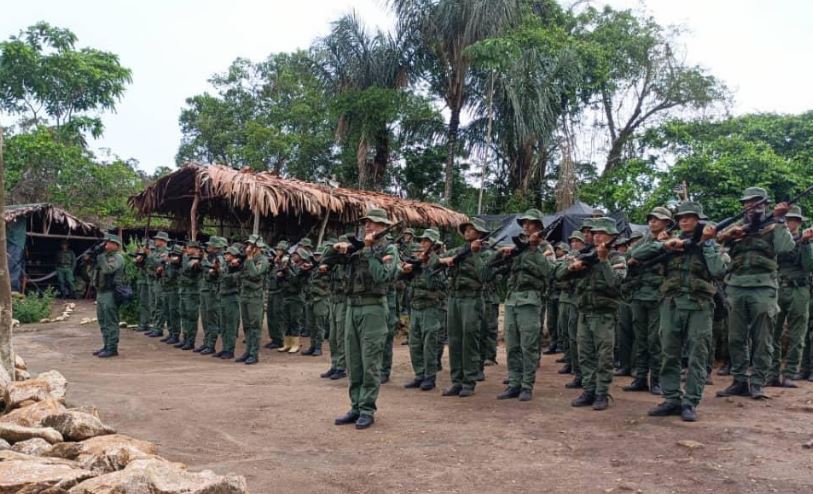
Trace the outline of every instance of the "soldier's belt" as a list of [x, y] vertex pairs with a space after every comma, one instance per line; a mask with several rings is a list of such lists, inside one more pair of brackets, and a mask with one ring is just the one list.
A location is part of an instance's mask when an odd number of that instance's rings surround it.
[[808, 282], [804, 280], [781, 280], [778, 286], [785, 288], [803, 288], [808, 286]]
[[349, 296], [347, 300], [348, 303], [353, 306], [363, 306], [370, 305], [387, 304], [387, 298], [385, 294], [381, 296]]

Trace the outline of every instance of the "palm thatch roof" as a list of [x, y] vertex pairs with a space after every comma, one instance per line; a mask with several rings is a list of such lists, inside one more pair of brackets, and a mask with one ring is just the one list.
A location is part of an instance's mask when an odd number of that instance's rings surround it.
[[257, 211], [265, 223], [273, 223], [278, 227], [284, 227], [294, 221], [301, 226], [320, 221], [329, 213], [330, 224], [351, 224], [364, 216], [369, 208], [377, 207], [386, 210], [390, 217], [408, 226], [420, 226], [455, 227], [468, 220], [467, 216], [436, 204], [411, 200], [376, 192], [333, 187], [291, 179], [285, 179], [269, 172], [254, 172], [248, 169], [238, 170], [220, 165], [189, 164], [149, 185], [143, 192], [130, 198], [130, 205], [141, 215], [166, 215], [178, 218], [188, 217], [196, 196], [199, 196], [198, 214], [230, 222], [243, 222]]
[[48, 203], [36, 203], [32, 204], [12, 205], [5, 206], [4, 219], [7, 224], [23, 219], [28, 220], [31, 228], [39, 229], [42, 234], [51, 233], [52, 229], [56, 230], [60, 233], [65, 233], [101, 237], [102, 233], [100, 229], [92, 223], [88, 223], [83, 221], [64, 210]]

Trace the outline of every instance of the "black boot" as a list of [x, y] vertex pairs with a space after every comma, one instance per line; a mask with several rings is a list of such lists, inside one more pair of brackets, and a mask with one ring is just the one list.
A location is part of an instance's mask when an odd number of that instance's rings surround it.
[[215, 349], [211, 347], [206, 347], [199, 353], [202, 355], [210, 355], [215, 353]]
[[573, 380], [564, 386], [568, 389], [581, 389], [582, 387], [582, 378], [579, 374], [575, 375], [574, 376]]
[[421, 377], [423, 376], [417, 377], [403, 386], [406, 389], [416, 389], [420, 387], [423, 381], [423, 377]]
[[97, 350], [92, 353], [93, 356], [97, 356], [101, 353], [105, 351], [105, 349], [104, 347]]
[[321, 346], [317, 345], [314, 349], [313, 353], [310, 355], [315, 357], [320, 356], [322, 355], [322, 351]]
[[164, 342], [169, 345], [177, 345], [179, 342], [180, 344], [180, 338], [179, 340], [178, 336], [170, 336], [169, 339], [168, 339]]
[[680, 415], [682, 408], [680, 402], [667, 400], [661, 403], [648, 411], [648, 416], [653, 416], [660, 417], [665, 416]]
[[460, 385], [452, 385], [452, 386], [448, 388], [442, 392], [442, 396], [446, 397], [447, 396], [458, 396], [462, 390], [462, 386]]
[[688, 422], [696, 422], [697, 418], [696, 410], [694, 406], [689, 404], [684, 404], [681, 411], [680, 415], [682, 420]]
[[360, 414], [356, 412], [351, 410], [344, 415], [340, 417], [335, 419], [334, 424], [337, 425], [346, 425], [355, 423], [359, 419]]
[[614, 371], [614, 376], [630, 376], [632, 371], [628, 368], [618, 368], [618, 369]]
[[430, 377], [426, 377], [423, 381], [420, 386], [421, 391], [429, 391], [435, 388], [436, 386], [436, 379], [435, 375]]
[[596, 399], [594, 392], [584, 391], [581, 395], [571, 402], [571, 407], [585, 407], [593, 405]]
[[194, 350], [194, 342], [192, 342], [191, 340], [187, 342], [182, 346], [180, 348], [181, 350], [186, 351], [190, 350]]
[[559, 374], [570, 374], [572, 371], [572, 366], [569, 364], [567, 364], [565, 365], [556, 372]]
[[325, 372], [321, 374], [320, 373], [320, 378], [330, 378], [332, 375], [336, 370], [335, 368], [331, 367]]
[[592, 406], [593, 410], [597, 411], [601, 411], [607, 409], [609, 405], [608, 398], [608, 394], [596, 394], [594, 402]]
[[662, 389], [659, 383], [659, 379], [657, 378], [652, 377], [650, 380], [650, 384], [649, 389], [650, 393], [654, 395], [658, 395], [658, 396], [662, 394]]
[[357, 420], [355, 424], [355, 429], [360, 430], [366, 429], [374, 424], [374, 416], [367, 414], [361, 414]]
[[510, 387], [496, 397], [499, 400], [511, 399], [519, 397], [521, 390], [520, 388], [512, 388]]
[[205, 344], [193, 349], [193, 352], [198, 353], [200, 353], [207, 348]]
[[102, 358], [108, 358], [118, 356], [118, 354], [117, 350], [104, 350], [97, 355], [97, 357]]
[[251, 365], [259, 363], [257, 357], [253, 356], [249, 356], [249, 357], [245, 359], [244, 364], [247, 365]]
[[347, 377], [347, 375], [346, 370], [342, 369], [337, 369], [330, 377], [331, 380], [336, 380], [341, 379]]
[[716, 395], [718, 397], [741, 396], [751, 396], [749, 385], [747, 381], [734, 381], [731, 385], [723, 390], [717, 392]]
[[563, 356], [561, 357], [556, 359], [555, 362], [556, 363], [567, 363], [569, 359], [565, 356]]
[[220, 359], [226, 360], [228, 359], [229, 360], [234, 358], [234, 353], [229, 351], [224, 351], [220, 357]]
[[650, 389], [645, 378], [636, 377], [629, 385], [622, 387], [623, 391], [630, 392], [646, 391]]
[[731, 364], [730, 362], [726, 362], [717, 370], [717, 375], [722, 376], [726, 376], [730, 375], [731, 371]]
[[313, 355], [313, 354], [315, 350], [315, 346], [311, 345], [308, 349], [302, 351], [301, 354], [307, 356]]
[[761, 385], [751, 384], [750, 389], [750, 395], [752, 399], [758, 400], [769, 399], [770, 397], [765, 394]]
[[544, 355], [549, 355], [558, 353], [557, 349], [555, 344], [552, 344], [546, 349], [541, 353]]
[[223, 355], [224, 351], [222, 351], [215, 353], [213, 356], [213, 358], [219, 358]]
[[179, 349], [185, 346], [186, 344], [186, 342], [181, 340], [176, 337], [175, 339], [178, 340], [172, 345], [176, 348], [180, 348]]
[[235, 358], [235, 362], [242, 363], [243, 363], [248, 359], [249, 355], [248, 353], [245, 353], [239, 357], [236, 360]]
[[792, 378], [788, 377], [782, 377], [780, 381], [780, 387], [787, 388], [798, 388], [797, 384], [795, 383], [794, 382]]
[[518, 400], [523, 402], [530, 401], [532, 398], [532, 391], [529, 389], [522, 389], [519, 395]]
[[474, 380], [480, 382], [485, 381], [485, 377], [486, 378], [483, 370], [480, 370]]
[[165, 343], [166, 343], [172, 338], [171, 335], [168, 335], [165, 337], [158, 341], [160, 342]]

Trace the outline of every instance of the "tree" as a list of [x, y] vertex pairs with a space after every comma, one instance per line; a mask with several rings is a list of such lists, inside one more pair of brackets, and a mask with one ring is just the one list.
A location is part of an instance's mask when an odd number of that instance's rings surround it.
[[100, 119], [92, 113], [115, 109], [116, 104], [123, 94], [127, 84], [131, 82], [131, 70], [120, 65], [118, 56], [112, 53], [89, 48], [76, 49], [77, 36], [70, 30], [39, 22], [0, 44], [0, 109], [12, 114], [21, 116], [21, 125], [24, 129], [44, 125], [52, 125], [59, 130], [66, 130], [67, 136], [81, 140], [82, 133], [87, 132], [96, 137], [101, 135], [103, 127]]
[[[5, 221], [0, 221], [0, 382], [9, 382], [15, 380], [15, 373], [14, 356], [12, 344], [12, 303], [10, 277], [8, 266], [6, 231]], [[5, 197], [5, 165], [3, 149], [4, 145], [4, 130], [0, 126], [0, 217], [4, 217]]]
[[520, 11], [520, 0], [390, 0], [398, 18], [399, 29], [409, 39], [413, 40], [418, 48], [420, 66], [432, 92], [442, 98], [450, 113], [449, 123], [447, 129], [447, 154], [444, 172], [445, 176], [444, 198], [447, 204], [452, 204], [455, 169], [455, 160], [459, 153], [460, 115], [470, 98], [471, 60], [466, 52], [467, 48], [482, 40], [499, 34], [517, 21]]

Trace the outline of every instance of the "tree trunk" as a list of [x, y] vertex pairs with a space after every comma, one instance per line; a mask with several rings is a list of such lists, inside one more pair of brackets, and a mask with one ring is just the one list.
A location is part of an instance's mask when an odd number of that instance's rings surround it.
[[367, 156], [368, 150], [366, 137], [362, 134], [358, 143], [356, 157], [359, 189], [364, 189], [368, 187], [369, 181], [369, 172], [367, 162]]
[[3, 137], [3, 128], [0, 126], [0, 373], [8, 374], [8, 378], [13, 380], [15, 376], [14, 357], [12, 343], [12, 304], [10, 280], [10, 275], [8, 269], [8, 263], [6, 233], [6, 226], [3, 217], [5, 205], [5, 165], [3, 155], [4, 142]]
[[448, 154], [445, 166], [445, 192], [444, 194], [446, 206], [451, 206], [452, 202], [454, 170], [454, 165], [457, 152], [457, 144], [460, 119], [460, 108], [451, 108], [451, 114], [449, 126], [447, 134], [447, 150]]
[[371, 185], [371, 189], [379, 191], [383, 189], [383, 180], [389, 158], [389, 132], [385, 129], [379, 133], [376, 139], [376, 151], [373, 160], [373, 164]]

